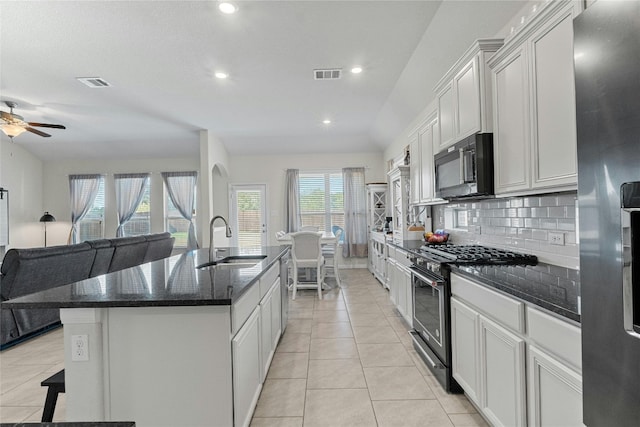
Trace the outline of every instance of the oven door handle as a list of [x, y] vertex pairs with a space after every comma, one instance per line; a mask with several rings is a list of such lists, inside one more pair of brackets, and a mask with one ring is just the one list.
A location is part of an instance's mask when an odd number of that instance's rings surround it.
[[434, 275], [432, 276], [425, 272], [418, 272], [415, 268], [411, 268], [411, 272], [415, 277], [435, 288], [439, 287], [444, 286], [444, 281], [440, 278]]

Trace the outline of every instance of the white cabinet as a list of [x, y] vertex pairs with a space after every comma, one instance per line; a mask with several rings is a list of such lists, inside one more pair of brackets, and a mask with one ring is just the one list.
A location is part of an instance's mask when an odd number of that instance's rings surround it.
[[556, 426], [568, 427], [573, 426], [583, 426], [582, 417], [582, 388], [580, 375], [555, 358], [533, 345], [529, 345], [528, 352], [528, 391], [529, 425], [533, 427]]
[[386, 286], [388, 281], [387, 262], [387, 256], [386, 234], [375, 232], [371, 232], [369, 242], [369, 269], [377, 280], [382, 284]]
[[367, 223], [369, 231], [383, 231], [383, 229], [387, 215], [387, 183], [371, 183], [366, 185], [367, 191]]
[[410, 262], [406, 251], [394, 247], [390, 252], [388, 260], [389, 283], [390, 299], [407, 323], [411, 325], [413, 322], [413, 296], [411, 278], [411, 273], [409, 269]]
[[489, 63], [492, 70], [493, 90], [493, 102], [495, 106], [494, 125], [495, 184], [496, 194], [531, 193], [575, 189], [577, 181], [577, 163], [573, 58], [573, 19], [581, 10], [581, 2], [558, 1], [546, 3], [538, 14], [528, 23], [492, 57]]
[[281, 314], [280, 307], [281, 303], [280, 296], [280, 281], [278, 277], [263, 299], [260, 303], [260, 326], [261, 336], [260, 345], [261, 367], [261, 382], [265, 379], [280, 336], [281, 328]]
[[453, 66], [445, 75], [435, 87], [437, 106], [437, 116], [439, 123], [439, 127], [437, 135], [437, 152], [442, 151], [454, 143], [468, 136], [478, 132], [491, 132], [492, 127], [491, 84], [487, 64], [488, 58], [502, 46], [502, 39], [486, 39], [476, 41]]
[[410, 155], [410, 196], [409, 200], [411, 204], [419, 204], [421, 201], [421, 177], [422, 173], [421, 162], [421, 148], [418, 133], [414, 133], [409, 137]]
[[494, 138], [495, 192], [499, 193], [530, 189], [529, 120], [529, 105], [526, 52], [522, 49], [518, 49], [506, 58], [493, 69], [495, 101], [494, 130]]
[[445, 201], [435, 197], [434, 145], [436, 136], [438, 132], [438, 120], [437, 113], [433, 112], [427, 116], [425, 120], [409, 135], [410, 149], [410, 183], [411, 187], [410, 198], [410, 204], [431, 204], [442, 203]]
[[410, 183], [409, 179], [410, 167], [402, 164], [388, 173], [390, 184], [390, 192], [392, 216], [392, 228], [394, 241], [401, 242], [408, 239], [409, 234], [408, 231], [409, 219], [408, 221], [409, 207]]
[[519, 337], [484, 317], [480, 316], [479, 325], [480, 337], [480, 368], [482, 389], [481, 396], [481, 408], [491, 423], [496, 426], [526, 426], [525, 379], [525, 340]]
[[479, 345], [478, 341], [479, 333], [479, 316], [477, 312], [453, 297], [451, 303], [452, 357], [452, 375], [465, 391], [466, 396], [478, 405], [480, 404], [479, 393], [480, 382], [479, 359]]
[[234, 426], [249, 426], [254, 408], [261, 390], [262, 378], [260, 343], [260, 307], [256, 308], [232, 340], [233, 366], [233, 398]]
[[466, 395], [480, 408], [484, 416], [494, 425], [516, 426], [520, 425], [541, 426], [582, 426], [581, 345], [580, 329], [568, 321], [543, 311], [457, 274], [451, 274], [451, 320], [452, 368], [453, 376], [464, 390]]

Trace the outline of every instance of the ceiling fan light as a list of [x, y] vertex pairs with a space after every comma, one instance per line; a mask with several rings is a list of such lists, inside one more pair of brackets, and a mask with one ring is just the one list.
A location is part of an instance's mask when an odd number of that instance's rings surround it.
[[1, 124], [0, 128], [8, 137], [12, 138], [17, 136], [21, 134], [27, 130], [23, 127], [18, 125], [12, 124]]

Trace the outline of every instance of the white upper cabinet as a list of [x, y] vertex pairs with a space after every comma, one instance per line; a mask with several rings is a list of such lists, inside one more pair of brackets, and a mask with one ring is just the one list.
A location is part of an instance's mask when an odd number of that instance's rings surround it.
[[410, 196], [410, 204], [429, 204], [442, 203], [443, 200], [435, 197], [434, 147], [436, 135], [438, 135], [438, 118], [436, 112], [431, 112], [410, 135], [408, 139], [410, 146], [410, 183], [411, 187]]
[[560, 1], [548, 3], [489, 60], [493, 83], [494, 125], [495, 185], [496, 194], [532, 193], [575, 189], [577, 181], [577, 165], [575, 104], [573, 58], [573, 33], [572, 20], [582, 10], [579, 2]]
[[492, 132], [491, 81], [487, 61], [502, 45], [502, 39], [486, 39], [476, 41], [454, 65], [440, 81], [435, 88], [437, 103], [437, 117], [439, 125], [436, 137], [436, 152], [440, 152], [461, 139], [478, 132]]
[[524, 49], [518, 49], [502, 61], [493, 69], [494, 85], [494, 144], [495, 188], [496, 193], [521, 190], [526, 190], [530, 188], [529, 123], [529, 107], [528, 84], [526, 67], [527, 63]]

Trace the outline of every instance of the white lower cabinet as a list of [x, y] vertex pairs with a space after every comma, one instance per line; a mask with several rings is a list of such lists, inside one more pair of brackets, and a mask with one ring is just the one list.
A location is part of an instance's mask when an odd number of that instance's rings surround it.
[[478, 405], [480, 405], [479, 392], [480, 381], [479, 362], [479, 345], [478, 340], [479, 332], [479, 314], [474, 310], [457, 300], [452, 298], [451, 303], [452, 355], [452, 375], [464, 390], [468, 398]]
[[494, 426], [582, 426], [582, 388], [580, 358], [580, 328], [568, 321], [516, 300], [459, 275], [452, 273], [451, 324], [452, 366], [453, 376], [463, 389], [468, 398], [476, 404], [486, 419]]
[[496, 426], [526, 426], [525, 377], [525, 342], [526, 341], [480, 315], [479, 325], [480, 337], [480, 368], [482, 389], [481, 398], [481, 409], [492, 424]]
[[387, 266], [389, 282], [390, 299], [407, 323], [411, 326], [413, 317], [413, 296], [410, 270], [407, 267], [411, 264], [407, 257], [408, 254], [402, 250], [396, 249], [390, 251]]
[[232, 340], [233, 366], [233, 382], [234, 426], [249, 426], [253, 411], [261, 390], [262, 378], [262, 373], [260, 345], [260, 307], [256, 308], [242, 327]]
[[233, 378], [234, 426], [239, 427], [249, 425], [259, 396], [281, 334], [282, 327], [281, 318], [281, 291], [280, 278], [276, 277], [272, 285], [258, 305], [232, 340], [233, 368]]
[[582, 387], [580, 375], [555, 358], [533, 345], [528, 346], [528, 391], [529, 425], [538, 427], [549, 426], [583, 426], [582, 417]]

